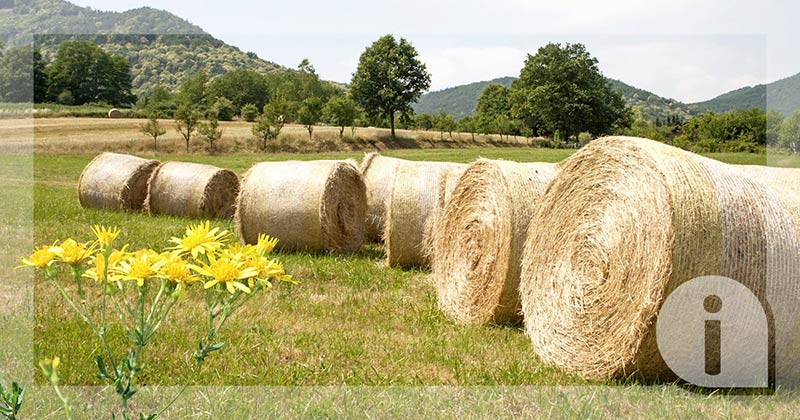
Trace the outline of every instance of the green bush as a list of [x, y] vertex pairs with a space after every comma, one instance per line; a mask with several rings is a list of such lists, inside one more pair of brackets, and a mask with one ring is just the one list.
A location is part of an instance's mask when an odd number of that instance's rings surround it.
[[242, 107], [241, 113], [241, 117], [245, 120], [249, 122], [254, 122], [259, 115], [258, 107], [254, 104], [248, 103]]

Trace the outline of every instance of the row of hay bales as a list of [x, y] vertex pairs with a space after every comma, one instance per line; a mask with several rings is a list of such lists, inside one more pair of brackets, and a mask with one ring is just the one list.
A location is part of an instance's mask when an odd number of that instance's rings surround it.
[[[675, 379], [656, 346], [655, 328], [658, 312], [668, 293], [686, 281], [711, 274], [732, 278], [748, 287], [771, 313], [774, 330], [774, 363], [777, 383], [796, 383], [800, 378], [800, 320], [797, 313], [800, 277], [800, 170], [729, 165], [650, 140], [626, 137], [609, 137], [595, 140], [558, 165], [518, 163], [480, 159], [469, 166], [458, 179], [430, 240], [431, 276], [442, 312], [461, 325], [522, 323], [540, 360], [586, 378], [605, 380], [627, 377], [632, 374], [654, 379]], [[739, 332], [726, 330], [731, 337]]]
[[245, 173], [241, 183], [235, 172], [209, 165], [187, 162], [160, 162], [123, 154], [103, 153], [91, 161], [85, 168], [78, 182], [78, 196], [80, 204], [87, 208], [122, 210], [190, 217], [215, 218], [234, 218], [237, 232], [246, 243], [255, 243], [262, 232], [280, 239], [279, 246], [284, 249], [328, 250], [347, 252], [356, 250], [364, 243], [367, 201], [366, 188], [361, 174], [353, 161], [265, 162], [256, 164]]
[[239, 188], [239, 179], [232, 171], [209, 165], [187, 162], [170, 162], [162, 163], [156, 160], [149, 160], [125, 154], [104, 153], [94, 158], [84, 169], [78, 181], [78, 198], [81, 205], [86, 208], [138, 211], [142, 210], [151, 214], [164, 214], [176, 216], [230, 218], [234, 211], [234, 204]]
[[[545, 362], [587, 378], [605, 380], [639, 374], [649, 378], [672, 378], [656, 346], [655, 322], [666, 295], [685, 281], [704, 275], [723, 275], [745, 284], [771, 309], [775, 327], [775, 365], [780, 379], [800, 377], [800, 324], [796, 312], [800, 281], [800, 181], [797, 170], [728, 165], [650, 140], [625, 137], [609, 137], [595, 140], [559, 164], [512, 162], [480, 159], [468, 165], [434, 162], [413, 162], [369, 153], [358, 168], [350, 161], [273, 162], [257, 163], [245, 174], [234, 203], [236, 227], [243, 241], [254, 242], [260, 232], [278, 237], [285, 248], [354, 251], [366, 240], [384, 239], [387, 265], [429, 267], [441, 310], [460, 324], [523, 324], [536, 354]], [[78, 192], [84, 206], [135, 209], [138, 201], [147, 211], [181, 212], [184, 207], [153, 205], [157, 175], [167, 164], [110, 154], [99, 156], [82, 174]], [[198, 168], [190, 172], [198, 176], [169, 176], [177, 184], [207, 183]], [[89, 170], [98, 159], [111, 159], [110, 164]], [[197, 185], [187, 189], [194, 198], [205, 188]], [[167, 196], [177, 197], [176, 186], [166, 188]]]

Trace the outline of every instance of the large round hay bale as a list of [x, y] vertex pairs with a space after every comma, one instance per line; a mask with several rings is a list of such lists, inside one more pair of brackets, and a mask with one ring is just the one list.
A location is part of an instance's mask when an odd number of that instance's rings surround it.
[[111, 109], [110, 109], [108, 113], [108, 117], [111, 118], [115, 119], [122, 118], [123, 116], [122, 112], [119, 109], [113, 108]]
[[[523, 257], [520, 291], [526, 329], [536, 352], [543, 361], [588, 378], [599, 379], [619, 378], [636, 373], [647, 378], [666, 379], [674, 378], [658, 348], [655, 330], [657, 315], [667, 295], [683, 283], [703, 276], [716, 275], [736, 280], [755, 294], [765, 308], [770, 306], [774, 323], [776, 378], [800, 377], [798, 365], [796, 309], [800, 292], [800, 273], [798, 269], [800, 206], [791, 194], [783, 194], [745, 175], [735, 167], [653, 141], [627, 137], [609, 137], [592, 141], [561, 164], [559, 173], [550, 184], [529, 227]], [[722, 333], [735, 343], [741, 332], [735, 328]], [[758, 314], [742, 313], [750, 321]]]
[[77, 189], [79, 202], [83, 208], [91, 208], [125, 210], [141, 210], [145, 201], [148, 181], [152, 173], [161, 163], [156, 160], [148, 160], [129, 155], [112, 153], [103, 153], [94, 158], [84, 169], [79, 179]]
[[288, 249], [327, 250], [346, 252], [357, 250], [364, 242], [366, 213], [366, 188], [363, 178], [353, 161], [321, 161], [291, 161], [259, 163], [250, 168], [243, 178], [237, 203], [235, 218], [237, 232], [245, 243], [256, 243], [259, 234], [265, 233], [279, 239], [278, 247]]
[[465, 168], [467, 165], [447, 162], [422, 162], [406, 161], [398, 165], [390, 197], [386, 204], [386, 215], [384, 231], [384, 241], [386, 246], [387, 262], [388, 266], [423, 267], [428, 266], [428, 259], [424, 246], [424, 236], [429, 217], [433, 215], [439, 203], [439, 186], [442, 174], [448, 171]]
[[232, 171], [209, 165], [187, 162], [168, 162], [163, 164], [154, 171], [149, 181], [148, 194], [145, 204], [145, 210], [152, 214], [162, 214], [192, 217], [202, 217], [231, 218], [235, 210], [235, 202], [238, 194], [239, 182], [237, 175]]
[[757, 165], [737, 165], [736, 167], [752, 178], [759, 181], [772, 188], [777, 190], [794, 193], [800, 198], [800, 169], [796, 168], [773, 167]]
[[460, 178], [436, 227], [431, 249], [432, 279], [437, 292], [439, 308], [450, 318], [463, 325], [492, 323], [499, 324], [514, 323], [521, 320], [519, 293], [520, 259], [529, 223], [548, 184], [557, 172], [556, 164], [547, 163], [524, 163], [479, 159], [468, 168]]
[[384, 224], [384, 219], [386, 212], [386, 203], [390, 195], [393, 185], [397, 166], [402, 162], [407, 162], [401, 159], [386, 157], [374, 152], [366, 155], [362, 161], [360, 166], [360, 170], [363, 175], [367, 190], [367, 201], [368, 205], [366, 234], [368, 240], [375, 241], [382, 239]]

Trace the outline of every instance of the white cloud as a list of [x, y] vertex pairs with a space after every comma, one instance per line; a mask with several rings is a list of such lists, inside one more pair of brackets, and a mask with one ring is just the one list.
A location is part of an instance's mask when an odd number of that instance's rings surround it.
[[421, 51], [421, 60], [426, 63], [427, 69], [432, 75], [431, 90], [438, 90], [457, 85], [492, 79], [505, 76], [516, 76], [522, 66], [526, 56], [526, 50], [510, 47], [499, 46], [480, 48], [462, 47], [425, 50]]

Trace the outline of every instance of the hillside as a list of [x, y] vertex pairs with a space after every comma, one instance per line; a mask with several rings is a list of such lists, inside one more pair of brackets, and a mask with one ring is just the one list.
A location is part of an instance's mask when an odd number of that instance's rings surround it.
[[211, 77], [236, 68], [251, 69], [263, 72], [287, 69], [279, 65], [259, 58], [252, 53], [246, 53], [206, 33], [199, 27], [168, 12], [151, 8], [140, 8], [123, 12], [103, 12], [77, 6], [62, 0], [17, 0], [16, 6], [10, 10], [0, 11], [0, 33], [10, 46], [30, 42], [32, 34], [46, 61], [52, 58], [61, 42], [69, 39], [88, 40], [97, 44], [106, 51], [124, 56], [132, 66], [134, 92], [139, 93], [150, 90], [155, 84], [162, 84], [170, 88], [175, 88], [185, 76], [204, 69]]
[[486, 81], [477, 82], [428, 93], [421, 96], [418, 102], [412, 105], [415, 113], [437, 114], [441, 111], [459, 118], [473, 114], [478, 100], [483, 89], [490, 84], [501, 84], [509, 87], [516, 77], [504, 77]]
[[[474, 113], [475, 107], [482, 91], [488, 84], [499, 83], [509, 87], [516, 77], [504, 77], [491, 80], [472, 83], [424, 94], [417, 103], [412, 106], [416, 113], [428, 113], [433, 114], [443, 111], [458, 118]], [[657, 118], [664, 119], [670, 116], [678, 116], [682, 118], [687, 118], [695, 113], [695, 108], [673, 99], [664, 98], [647, 91], [639, 89], [614, 79], [607, 79], [612, 87], [621, 92], [628, 104], [632, 107], [639, 110], [647, 118], [653, 120]]]
[[800, 109], [800, 72], [796, 75], [767, 84], [741, 88], [724, 94], [710, 100], [693, 104], [699, 108], [711, 110], [717, 112], [722, 112], [732, 109], [744, 109], [756, 107], [763, 109], [768, 105], [770, 110], [775, 110], [786, 116]]

